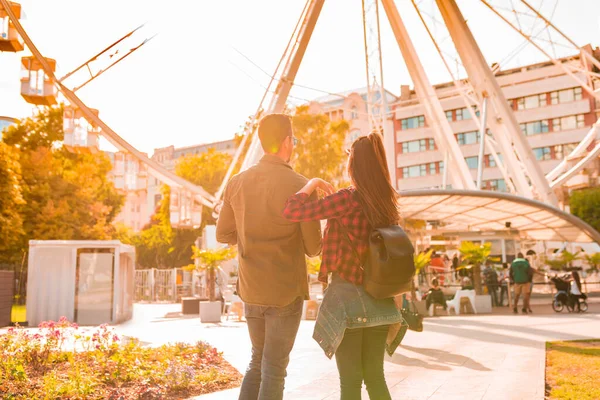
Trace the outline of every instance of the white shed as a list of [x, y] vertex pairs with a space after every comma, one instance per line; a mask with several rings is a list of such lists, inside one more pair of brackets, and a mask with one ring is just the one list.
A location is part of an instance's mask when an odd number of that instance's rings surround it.
[[37, 326], [41, 321], [52, 320], [56, 321], [62, 316], [81, 325], [97, 325], [105, 323], [118, 323], [131, 319], [133, 311], [135, 255], [135, 248], [117, 241], [70, 241], [52, 240], [46, 241], [30, 240], [29, 245], [28, 278], [27, 287], [27, 315], [29, 326]]

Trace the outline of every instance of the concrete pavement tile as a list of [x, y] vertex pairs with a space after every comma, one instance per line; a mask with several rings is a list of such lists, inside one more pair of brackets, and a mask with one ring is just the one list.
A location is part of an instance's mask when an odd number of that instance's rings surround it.
[[482, 400], [482, 399], [486, 391], [473, 392], [469, 392], [465, 391], [467, 392], [453, 394], [447, 393], [443, 393], [437, 392], [428, 398], [428, 400]]

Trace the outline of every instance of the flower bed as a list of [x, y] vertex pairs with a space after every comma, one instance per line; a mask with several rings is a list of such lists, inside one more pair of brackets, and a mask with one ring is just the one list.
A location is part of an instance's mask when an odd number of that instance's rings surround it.
[[191, 345], [182, 343], [169, 344], [154, 348], [144, 347], [137, 340], [121, 338], [105, 325], [92, 329], [82, 329], [63, 318], [56, 322], [43, 322], [37, 331], [11, 327], [0, 339], [0, 399], [108, 399], [115, 400], [138, 399], [142, 400], [161, 399], [179, 399], [237, 386], [241, 380], [239, 372], [229, 365], [215, 349], [202, 342]]

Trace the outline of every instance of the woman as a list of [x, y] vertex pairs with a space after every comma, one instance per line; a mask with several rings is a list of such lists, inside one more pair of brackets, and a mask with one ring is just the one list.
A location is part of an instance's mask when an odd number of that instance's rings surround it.
[[583, 299], [584, 301], [587, 297], [582, 291], [581, 280], [578, 271], [571, 271], [570, 293], [573, 298], [573, 304], [575, 304], [575, 300], [577, 306], [578, 312], [581, 312], [580, 300]]
[[428, 292], [426, 298], [426, 307], [429, 311], [430, 315], [433, 315], [433, 309], [430, 309], [431, 306], [438, 304], [442, 306], [445, 312], [447, 309], [447, 305], [444, 293], [443, 292], [440, 287], [438, 279], [433, 279], [431, 283], [431, 287]]
[[[397, 203], [397, 194], [391, 184], [382, 139], [378, 133], [372, 133], [355, 141], [349, 150], [348, 173], [353, 186], [336, 192], [330, 184], [320, 179], [311, 179], [306, 186], [288, 200], [284, 212], [285, 217], [296, 222], [327, 219], [324, 236], [323, 254], [319, 280], [326, 283], [331, 274], [330, 284], [326, 290], [317, 320], [313, 337], [330, 358], [335, 354], [340, 380], [342, 400], [361, 399], [361, 384], [364, 380], [370, 398], [379, 400], [391, 399], [385, 380], [383, 368], [385, 349], [392, 355], [406, 330], [396, 330], [403, 319], [392, 298], [377, 300], [367, 294], [362, 285], [363, 275], [363, 264], [367, 255], [370, 231], [375, 227], [387, 226], [398, 223], [400, 218]], [[309, 197], [318, 188], [328, 196], [318, 201], [309, 201]], [[388, 344], [388, 332], [391, 339]]]

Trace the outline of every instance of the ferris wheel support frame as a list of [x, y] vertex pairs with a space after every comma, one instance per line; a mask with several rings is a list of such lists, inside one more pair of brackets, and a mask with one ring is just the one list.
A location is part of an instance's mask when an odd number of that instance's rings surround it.
[[395, 37], [414, 85], [416, 94], [424, 108], [425, 116], [431, 127], [436, 140], [441, 146], [449, 151], [449, 162], [456, 173], [449, 176], [452, 182], [453, 188], [475, 190], [476, 186], [445, 114], [440, 101], [427, 77], [424, 69], [393, 0], [381, 0], [383, 6]]
[[112, 144], [116, 147], [131, 154], [139, 161], [146, 165], [150, 173], [165, 184], [175, 187], [181, 187], [189, 191], [193, 194], [195, 200], [201, 204], [211, 207], [213, 206], [214, 197], [201, 187], [193, 184], [169, 171], [154, 161], [145, 156], [117, 134], [113, 130], [88, 108], [82, 100], [74, 93], [58, 80], [47, 61], [32, 41], [12, 11], [7, 0], [0, 0], [0, 4], [4, 7], [5, 11], [34, 57], [39, 61], [42, 68], [47, 76], [52, 79], [69, 102], [80, 109], [87, 120], [94, 123], [101, 128], [101, 134]]
[[[325, 0], [310, 0], [297, 38], [289, 54], [289, 57], [283, 70], [282, 75], [277, 85], [269, 106], [265, 114], [280, 113], [284, 111], [287, 99], [291, 89], [315, 27]], [[263, 153], [258, 135], [253, 135], [250, 146], [241, 167], [242, 172], [258, 162]]]
[[[527, 180], [524, 170], [526, 170], [534, 189], [541, 200], [555, 206], [559, 203], [553, 190], [550, 186], [538, 162], [534, 159], [531, 147], [522, 133], [513, 111], [509, 107], [505, 97], [470, 30], [455, 0], [435, 0], [469, 77], [471, 84], [480, 98], [488, 97], [490, 102], [493, 107], [491, 111], [496, 114], [489, 119], [491, 130], [499, 145], [503, 154], [506, 158], [506, 163], [519, 194], [529, 198], [535, 197], [532, 188]], [[518, 165], [522, 163], [524, 168]]]

